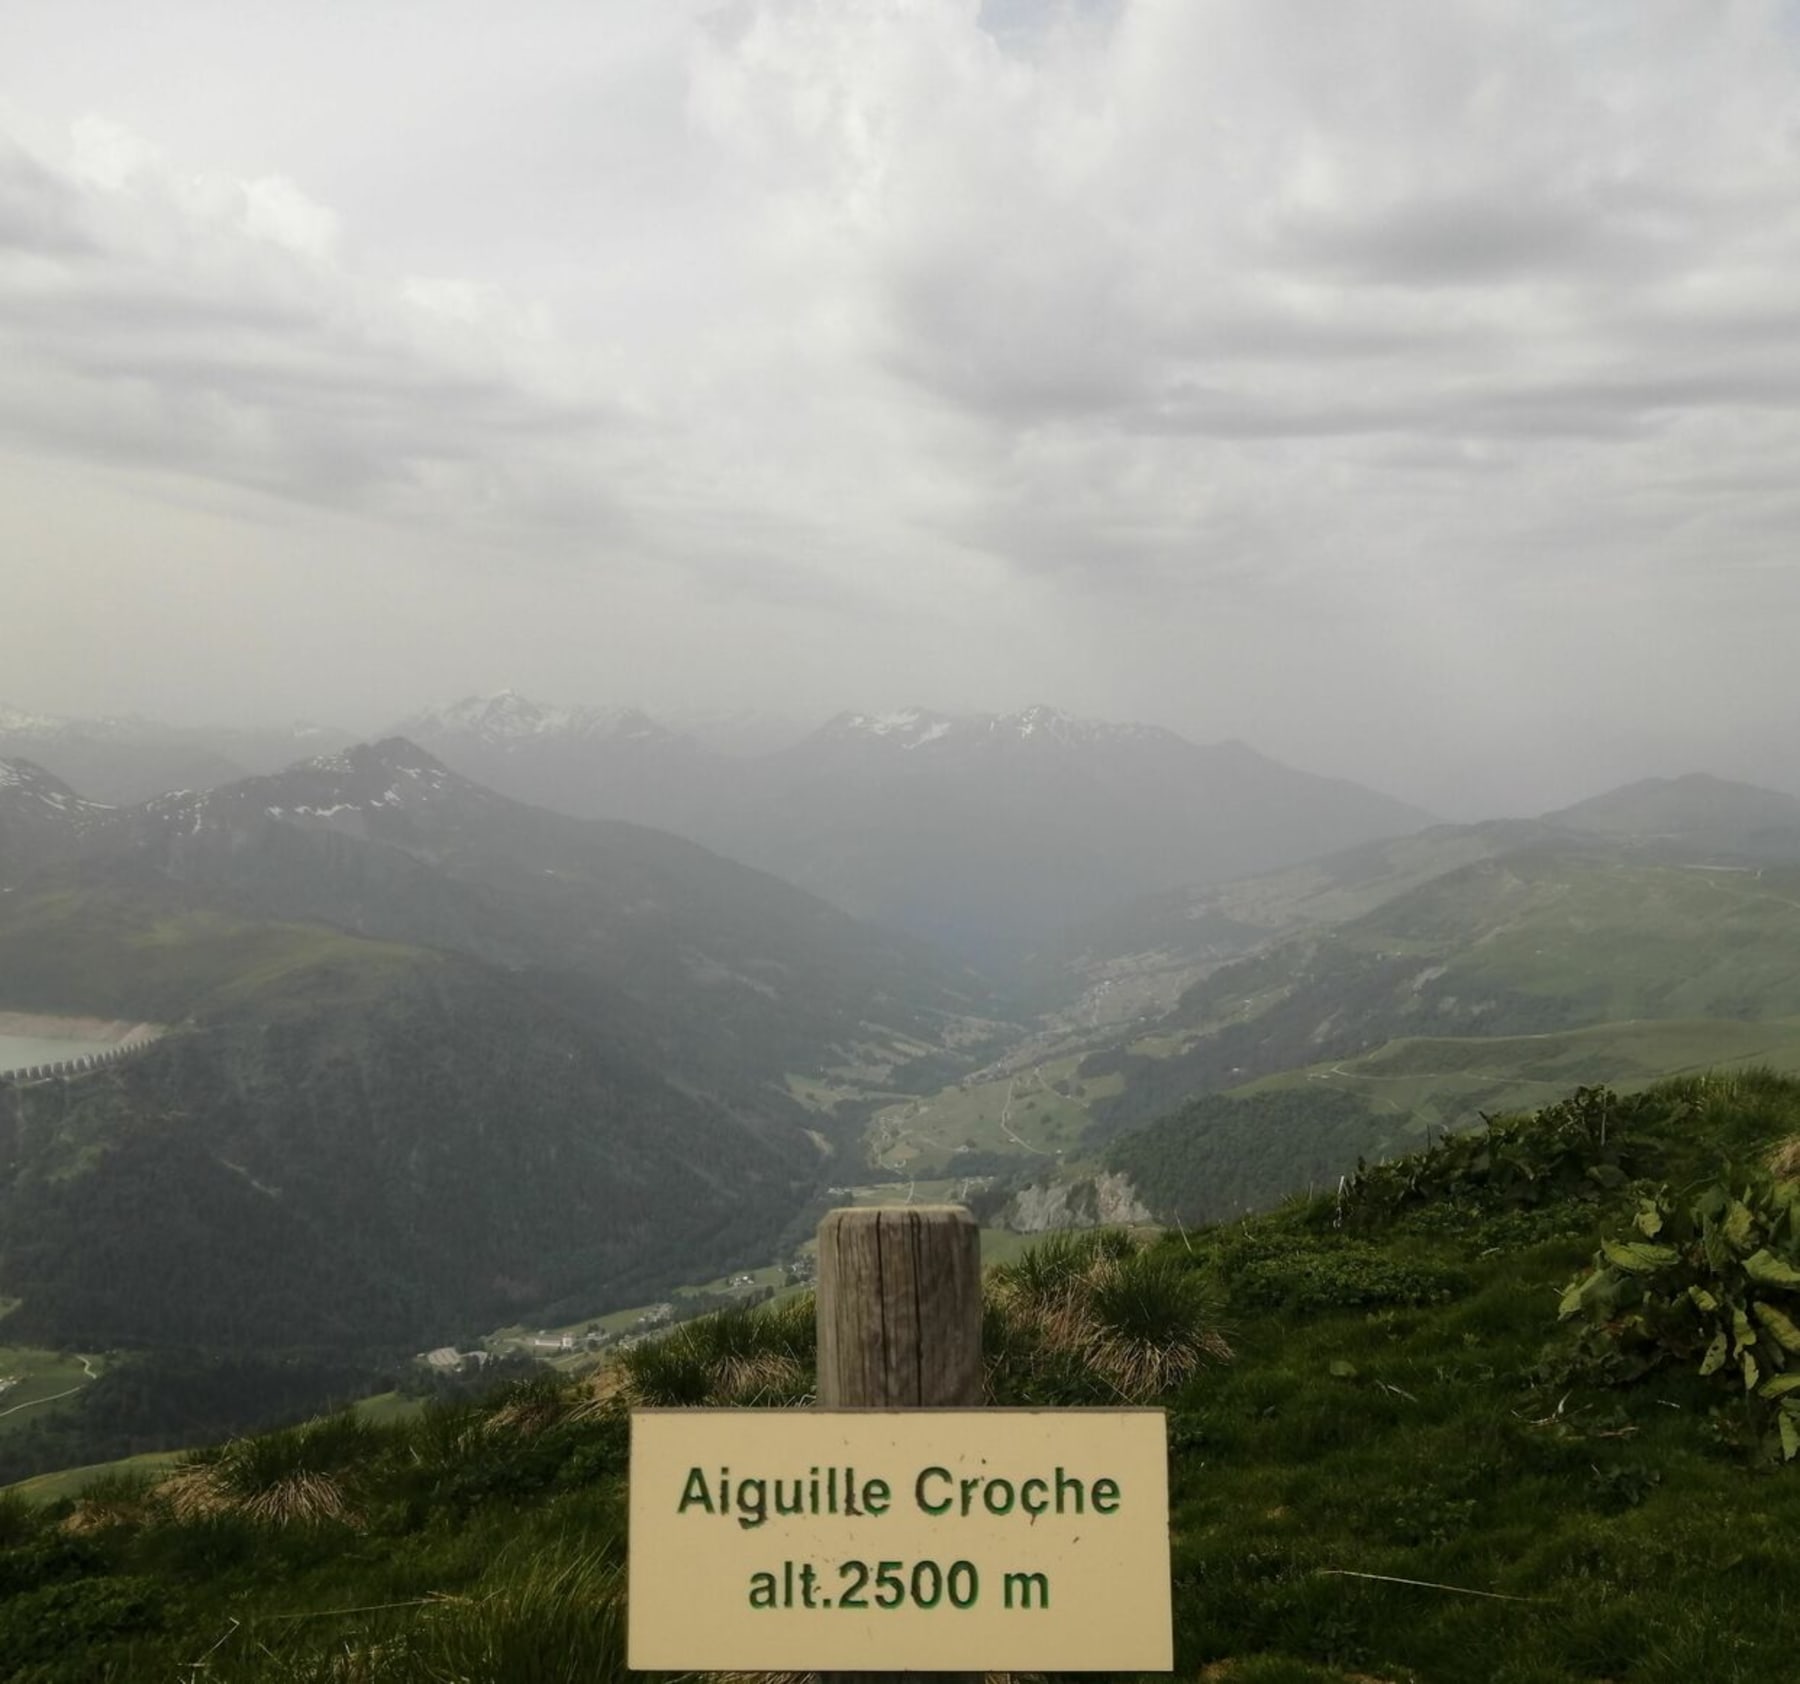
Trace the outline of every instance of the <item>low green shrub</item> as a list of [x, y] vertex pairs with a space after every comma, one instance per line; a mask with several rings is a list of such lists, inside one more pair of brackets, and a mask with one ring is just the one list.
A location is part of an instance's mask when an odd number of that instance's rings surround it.
[[18, 1492], [0, 1491], [0, 1551], [24, 1542], [36, 1534], [39, 1526], [37, 1509]]
[[1372, 1167], [1359, 1166], [1334, 1207], [1322, 1200], [1333, 1221], [1352, 1227], [1384, 1227], [1415, 1206], [1430, 1205], [1480, 1211], [1528, 1209], [1569, 1201], [1595, 1202], [1624, 1187], [1629, 1180], [1659, 1171], [1664, 1149], [1642, 1126], [1651, 1121], [1668, 1122], [1671, 1109], [1685, 1109], [1691, 1102], [1667, 1093], [1621, 1097], [1608, 1088], [1582, 1087], [1568, 1098], [1529, 1114], [1486, 1119], [1483, 1129], [1448, 1136], [1424, 1153]]
[[1568, 1284], [1560, 1304], [1561, 1319], [1584, 1324], [1581, 1354], [1591, 1375], [1615, 1383], [1632, 1383], [1660, 1369], [1683, 1368], [1742, 1398], [1752, 1425], [1786, 1461], [1800, 1457], [1800, 1187], [1753, 1170], [1707, 1186], [1691, 1201], [1673, 1201], [1666, 1192], [1641, 1200], [1632, 1239], [1604, 1240], [1589, 1269]]
[[92, 1541], [61, 1531], [51, 1531], [40, 1525], [32, 1533], [20, 1537], [13, 1546], [0, 1551], [0, 1601], [54, 1582], [78, 1577], [99, 1569], [104, 1559]]
[[27, 1677], [50, 1684], [80, 1684], [93, 1677], [93, 1649], [125, 1635], [155, 1630], [161, 1623], [159, 1608], [164, 1599], [162, 1588], [152, 1579], [118, 1576], [56, 1583], [0, 1601], [0, 1676], [12, 1679]]

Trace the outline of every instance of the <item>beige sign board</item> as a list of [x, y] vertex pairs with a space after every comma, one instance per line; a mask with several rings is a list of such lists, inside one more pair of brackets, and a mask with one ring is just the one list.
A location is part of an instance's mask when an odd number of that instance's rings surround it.
[[1172, 1668], [1166, 1420], [1158, 1410], [941, 1410], [895, 1411], [674, 1410], [634, 1412], [631, 1443], [628, 1660], [632, 1668], [675, 1671], [1158, 1671]]

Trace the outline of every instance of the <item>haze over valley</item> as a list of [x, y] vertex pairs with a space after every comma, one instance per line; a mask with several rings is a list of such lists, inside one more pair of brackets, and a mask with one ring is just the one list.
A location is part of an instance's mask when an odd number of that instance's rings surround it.
[[[1222, 1216], [1572, 1082], [1638, 1082], [1705, 1063], [1800, 1065], [1800, 797], [1698, 775], [1628, 786], [1534, 819], [1446, 826], [1373, 790], [1281, 766], [1240, 743], [1203, 748], [1155, 726], [1078, 720], [1042, 705], [1011, 716], [843, 713], [784, 748], [733, 756], [635, 712], [550, 709], [508, 691], [409, 718], [406, 731], [245, 775], [231, 763], [339, 741], [329, 730], [200, 732], [7, 716], [44, 761], [0, 759], [0, 1009], [36, 1033], [12, 1046], [1, 1279], [16, 1337], [95, 1349], [154, 1343], [407, 1351], [471, 1338], [522, 1316], [563, 1324], [739, 1269], [796, 1258], [814, 1213], [848, 1186], [980, 1196], [995, 1226], [1059, 1225], [1103, 1196], [1146, 1218], [1197, 1208], [1144, 1154], [1170, 1129], [1224, 1156], [1191, 1169]], [[1245, 1170], [1241, 1130], [1187, 1126], [1184, 1104], [1266, 1104], [1288, 1088]], [[91, 801], [52, 765], [122, 797], [181, 754], [218, 777], [137, 801]]]

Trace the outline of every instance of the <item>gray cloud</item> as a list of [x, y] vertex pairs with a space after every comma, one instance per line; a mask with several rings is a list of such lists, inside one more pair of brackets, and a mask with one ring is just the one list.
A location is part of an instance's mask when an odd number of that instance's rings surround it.
[[[492, 674], [561, 696], [817, 710], [943, 699], [1004, 707], [1045, 696], [1089, 712], [1138, 712], [1433, 796], [1465, 787], [1468, 744], [1511, 756], [1493, 790], [1655, 770], [1647, 743], [1719, 752], [1792, 714], [1777, 665], [1744, 660], [1743, 641], [1800, 636], [1793, 463], [1800, 458], [1800, 26], [1785, 0], [1312, 4], [1297, 0], [942, 0], [835, 7], [780, 0], [606, 10], [552, 0], [521, 31], [490, 10], [320, 4], [303, 20], [173, 5], [126, 17], [88, 0], [20, 0], [0, 100], [0, 246], [0, 456], [25, 488], [0, 542], [23, 559], [54, 516], [24, 465], [52, 463], [94, 489], [68, 596], [34, 575], [25, 595], [53, 625], [80, 623], [79, 589], [134, 600], [171, 551], [247, 559], [205, 574], [218, 614], [158, 623], [186, 671], [170, 695], [236, 705], [217, 620], [270, 628], [259, 672], [298, 711], [392, 717]], [[294, 605], [303, 570], [328, 554], [386, 623], [345, 663]], [[1756, 678], [1694, 702], [1640, 681], [1676, 651]], [[1578, 719], [1606, 751], [1527, 771], [1552, 718]], [[66, 658], [38, 662], [42, 706], [81, 707]], [[158, 709], [155, 679], [108, 704]], [[309, 694], [328, 669], [344, 704]]]
[[[186, 180], [129, 136], [89, 123], [87, 168], [51, 169], [15, 149], [6, 159], [4, 207], [23, 203], [31, 214], [0, 226], [23, 231], [33, 263], [0, 268], [0, 338], [15, 376], [0, 394], [0, 429], [22, 447], [37, 444], [327, 503], [406, 496], [436, 472], [466, 473], [475, 484], [504, 475], [521, 449], [584, 440], [618, 421], [603, 393], [557, 393], [516, 365], [538, 349], [506, 343], [515, 325], [486, 312], [480, 292], [435, 294], [428, 284], [374, 280], [341, 267], [330, 254], [332, 217], [282, 181]], [[439, 477], [433, 495], [452, 491]]]
[[[1357, 281], [1411, 286], [1464, 286], [1518, 278], [1589, 272], [1597, 255], [1609, 244], [1591, 206], [1521, 203], [1506, 194], [1487, 197], [1443, 200], [1419, 199], [1375, 218], [1347, 218], [1327, 230], [1315, 224], [1295, 235], [1296, 256], [1339, 269]], [[1618, 270], [1626, 267], [1630, 254], [1622, 242], [1610, 253]]]
[[80, 229], [67, 196], [55, 176], [4, 134], [0, 132], [0, 251], [16, 259], [21, 256], [65, 257], [91, 249]]

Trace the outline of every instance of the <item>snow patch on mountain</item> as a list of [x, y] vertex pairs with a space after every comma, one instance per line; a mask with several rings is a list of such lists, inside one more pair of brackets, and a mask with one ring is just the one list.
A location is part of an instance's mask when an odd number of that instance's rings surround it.
[[100, 804], [87, 801], [52, 774], [28, 759], [0, 759], [0, 791], [17, 792], [10, 798], [15, 807], [28, 800], [63, 813], [79, 816], [111, 810]]
[[1047, 704], [1035, 704], [1015, 713], [942, 714], [919, 706], [874, 713], [852, 712], [836, 716], [819, 734], [826, 739], [844, 741], [865, 740], [910, 750], [936, 743], [959, 745], [991, 745], [1018, 742], [1078, 749], [1115, 746], [1123, 742], [1181, 745], [1185, 740], [1163, 727], [1077, 718]]
[[486, 800], [486, 793], [454, 774], [413, 742], [391, 737], [297, 763], [278, 773], [245, 779], [204, 792], [180, 791], [151, 800], [140, 809], [145, 823], [168, 834], [198, 836], [209, 830], [235, 831], [268, 820], [310, 828], [321, 825], [363, 835], [361, 822], [379, 811], [421, 814], [442, 801]]
[[824, 727], [821, 734], [829, 738], [844, 740], [870, 739], [905, 750], [911, 750], [952, 735], [960, 722], [952, 717], [916, 707], [876, 713], [848, 713], [837, 716]]

